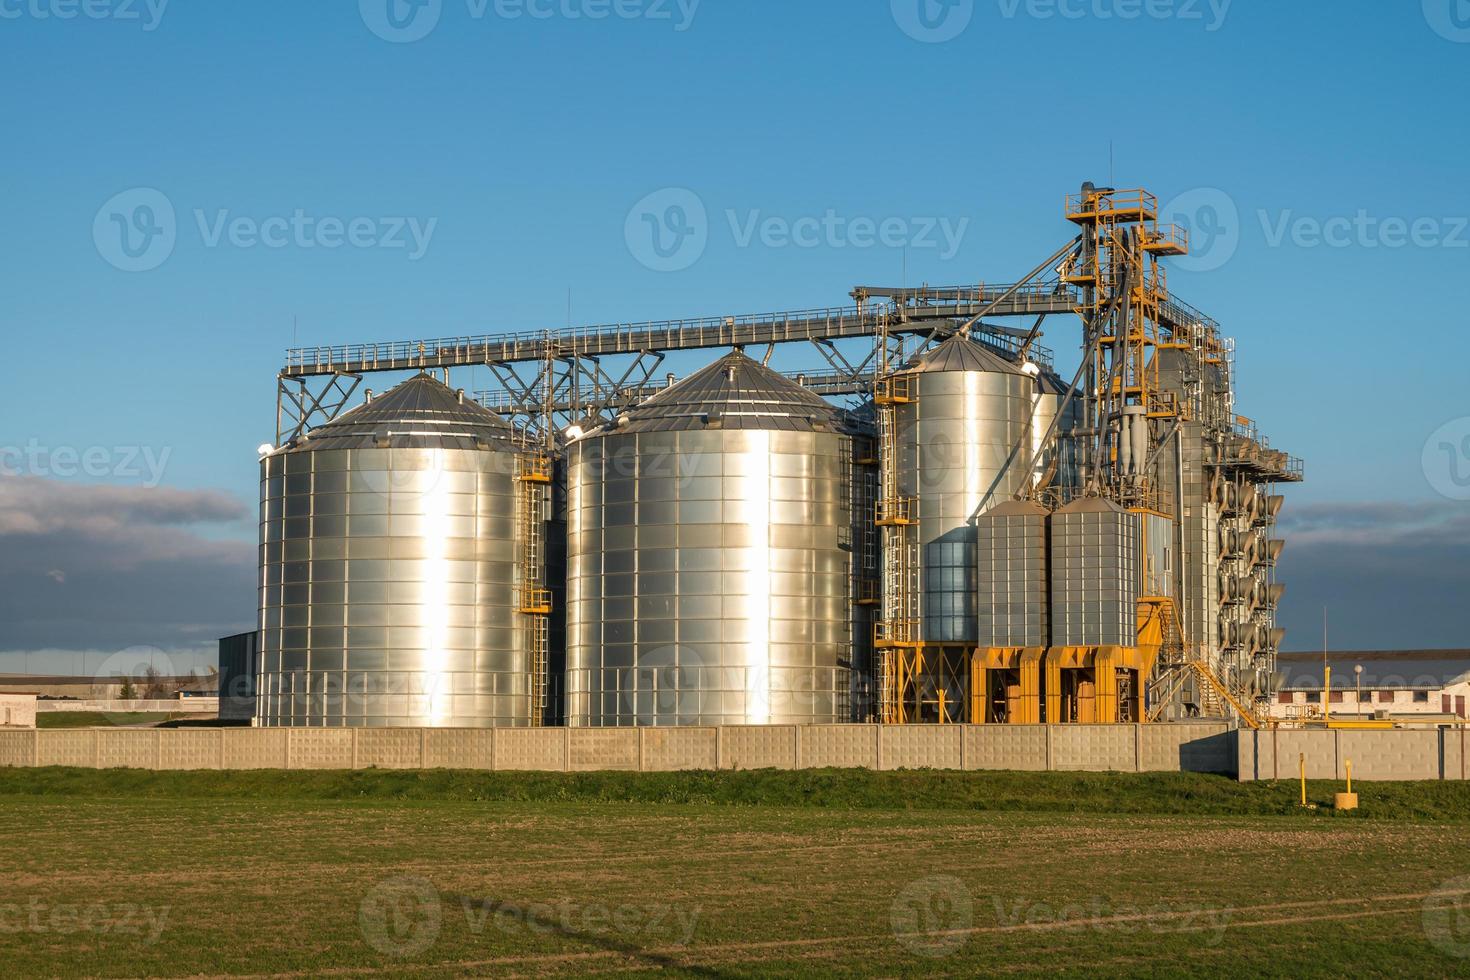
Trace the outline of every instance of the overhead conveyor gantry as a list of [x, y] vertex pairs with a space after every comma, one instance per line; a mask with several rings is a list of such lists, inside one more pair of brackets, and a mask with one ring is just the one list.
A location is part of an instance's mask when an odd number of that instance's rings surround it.
[[[939, 287], [856, 286], [849, 306], [735, 316], [718, 316], [392, 342], [293, 348], [278, 376], [276, 445], [284, 445], [342, 412], [366, 374], [484, 366], [495, 376], [496, 388], [478, 394], [489, 407], [522, 423], [551, 445], [566, 426], [605, 417], [662, 387], [659, 368], [667, 353], [727, 347], [772, 348], [783, 345], [812, 344], [828, 368], [794, 375], [820, 393], [831, 396], [871, 393], [874, 379], [905, 357], [958, 330], [1000, 350], [1050, 365], [1050, 352], [1036, 344], [1044, 318], [1057, 314], [1076, 315], [1085, 299], [1080, 288], [1062, 275], [1080, 249], [1080, 238], [1066, 243], [1018, 282]], [[1216, 324], [1199, 311], [1171, 297], [1159, 309], [1159, 323], [1165, 330]], [[870, 351], [854, 360], [837, 347], [838, 341], [870, 340]], [[987, 320], [1019, 317], [1033, 321], [1025, 328], [1004, 327]]]
[[[891, 355], [900, 356], [908, 343], [942, 338], [976, 317], [1039, 317], [1075, 313], [1076, 294], [1068, 284], [1055, 281], [903, 291], [864, 287], [854, 290], [855, 304], [843, 307], [759, 314], [601, 325], [542, 331], [291, 349], [278, 378], [277, 446], [290, 441], [343, 411], [365, 374], [480, 366], [488, 367], [498, 381], [497, 389], [478, 393], [482, 401], [502, 414], [519, 417], [531, 427], [551, 431], [589, 416], [601, 415], [662, 387], [656, 377], [663, 358], [670, 352], [729, 347], [771, 347], [793, 344], [813, 344], [831, 370], [792, 373], [823, 394], [836, 396], [868, 391], [874, 375], [879, 345], [892, 345]], [[1017, 351], [1031, 331], [978, 322], [973, 329], [973, 338], [1008, 352]], [[872, 341], [874, 349], [855, 362], [837, 349], [836, 342], [855, 339]], [[1033, 344], [1026, 351], [1031, 358], [1049, 364], [1051, 351]], [[614, 367], [606, 362], [625, 357]]]

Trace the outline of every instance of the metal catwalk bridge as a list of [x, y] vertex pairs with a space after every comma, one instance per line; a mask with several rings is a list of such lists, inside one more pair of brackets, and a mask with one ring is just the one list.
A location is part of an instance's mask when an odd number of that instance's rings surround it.
[[[1010, 354], [1024, 349], [1029, 358], [1051, 367], [1051, 351], [1035, 343], [1041, 322], [1051, 314], [1077, 314], [1081, 300], [1076, 287], [1058, 278], [1037, 279], [1035, 273], [1020, 282], [996, 285], [901, 288], [860, 286], [852, 290], [853, 305], [760, 314], [705, 317], [377, 343], [292, 348], [278, 377], [277, 446], [294, 439], [342, 411], [365, 373], [489, 366], [499, 383], [498, 390], [481, 393], [482, 402], [502, 414], [519, 417], [534, 429], [627, 403], [659, 388], [653, 377], [665, 354], [675, 351], [738, 346], [760, 347], [806, 342], [816, 346], [832, 371], [805, 372], [804, 384], [827, 396], [866, 392], [884, 346], [916, 337], [942, 338], [965, 324], [973, 338]], [[1176, 330], [1215, 322], [1191, 306], [1170, 297], [1161, 307], [1160, 322]], [[833, 344], [854, 337], [874, 340], [873, 354], [852, 364]], [[983, 318], [1028, 317], [1035, 321], [1029, 328], [1013, 328], [979, 320]], [[611, 370], [600, 359], [629, 354], [634, 360], [623, 369]], [[527, 365], [535, 371], [534, 378], [523, 375]]]
[[[843, 307], [734, 316], [690, 318], [509, 333], [377, 343], [292, 348], [280, 376], [287, 378], [540, 361], [557, 357], [586, 357], [746, 345], [751, 346], [875, 336], [888, 318], [887, 331], [900, 336], [933, 332], [938, 321], [969, 319], [983, 313], [988, 317], [1038, 316], [1076, 313], [1078, 298], [1074, 288], [1061, 282], [990, 286], [899, 289], [860, 287], [853, 291], [858, 303]], [[1214, 322], [1195, 309], [1174, 299], [1167, 304], [1166, 319], [1176, 326]]]

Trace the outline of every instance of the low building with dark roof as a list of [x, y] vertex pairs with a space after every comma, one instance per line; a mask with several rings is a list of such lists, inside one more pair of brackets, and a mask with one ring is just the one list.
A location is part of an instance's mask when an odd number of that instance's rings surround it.
[[[1467, 719], [1467, 702], [1470, 698], [1470, 649], [1383, 651], [1328, 651], [1324, 662], [1331, 667], [1331, 689], [1327, 699], [1327, 710], [1343, 717], [1379, 717], [1430, 722], [1459, 722]], [[1277, 665], [1277, 694], [1272, 703], [1272, 716], [1280, 718], [1318, 717], [1323, 713], [1324, 653], [1318, 652], [1279, 653]]]

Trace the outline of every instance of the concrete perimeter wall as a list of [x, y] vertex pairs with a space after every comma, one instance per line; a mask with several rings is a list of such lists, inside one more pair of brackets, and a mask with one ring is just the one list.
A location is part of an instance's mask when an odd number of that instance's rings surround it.
[[1239, 756], [1236, 770], [1241, 780], [1298, 779], [1304, 760], [1308, 779], [1345, 780], [1349, 761], [1353, 778], [1366, 781], [1467, 780], [1470, 733], [1462, 726], [1458, 728], [1425, 729], [1365, 730], [1303, 730], [1281, 729], [1239, 732], [1238, 743]]
[[1064, 726], [736, 726], [715, 728], [373, 729], [91, 729], [0, 732], [0, 766], [128, 767], [150, 769], [292, 769], [435, 768], [556, 771], [862, 768], [888, 770], [921, 768], [967, 770], [1197, 771], [1236, 774], [1236, 735], [1222, 723]]

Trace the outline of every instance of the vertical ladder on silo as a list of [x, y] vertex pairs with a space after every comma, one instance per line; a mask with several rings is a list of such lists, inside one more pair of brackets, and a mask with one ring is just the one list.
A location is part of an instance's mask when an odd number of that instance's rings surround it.
[[883, 531], [882, 616], [875, 625], [874, 644], [878, 659], [879, 719], [884, 724], [899, 724], [914, 720], [909, 709], [915, 706], [918, 677], [922, 670], [922, 653], [918, 625], [919, 553], [916, 529], [918, 517], [917, 499], [901, 493], [897, 406], [914, 401], [911, 377], [900, 374], [879, 378], [874, 390], [879, 419], [880, 492], [875, 522]]
[[516, 458], [518, 575], [517, 604], [519, 613], [527, 617], [530, 725], [538, 727], [544, 724], [547, 700], [549, 645], [549, 618], [553, 602], [545, 579], [546, 487], [551, 481], [551, 458], [547, 453], [531, 451], [518, 454]]

